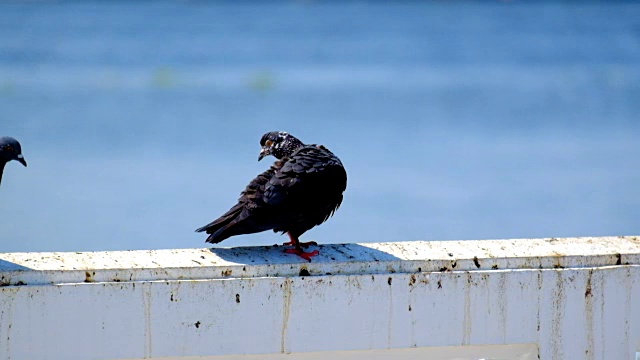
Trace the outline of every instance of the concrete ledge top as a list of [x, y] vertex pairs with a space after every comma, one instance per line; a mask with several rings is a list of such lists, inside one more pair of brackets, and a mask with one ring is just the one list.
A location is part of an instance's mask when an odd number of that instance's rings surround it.
[[0, 286], [8, 286], [104, 282], [163, 281], [286, 276], [307, 276], [331, 274], [374, 274], [404, 272], [435, 272], [522, 269], [549, 269], [625, 265], [640, 265], [640, 236], [619, 236], [614, 237], [553, 238], [541, 239], [440, 241], [419, 241], [384, 243], [339, 244], [319, 245], [320, 254], [309, 263], [294, 255], [284, 254], [282, 246], [264, 246], [229, 248], [153, 250], [95, 252], [0, 253]]

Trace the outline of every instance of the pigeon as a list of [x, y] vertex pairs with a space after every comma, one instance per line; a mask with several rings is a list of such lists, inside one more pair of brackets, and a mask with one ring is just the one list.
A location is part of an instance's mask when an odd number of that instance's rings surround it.
[[11, 137], [6, 136], [4, 137], [0, 137], [0, 182], [1, 184], [4, 167], [9, 161], [14, 160], [18, 161], [26, 167], [27, 163], [23, 156], [21, 152], [21, 146], [19, 142], [15, 139]]
[[282, 131], [273, 131], [263, 135], [260, 141], [261, 148], [258, 161], [269, 155], [274, 156], [277, 160], [270, 168], [253, 179], [241, 194], [237, 204], [216, 220], [196, 230], [210, 234], [205, 242], [218, 243], [234, 235], [257, 233], [268, 230], [289, 234], [290, 241], [282, 245], [294, 247], [285, 249], [286, 253], [295, 254], [310, 262], [312, 257], [318, 255], [320, 251], [306, 252], [302, 249], [318, 243], [313, 242], [300, 242], [299, 237], [313, 227], [321, 224], [334, 214], [342, 202], [347, 183], [347, 174], [339, 158], [322, 145], [305, 144], [289, 133]]

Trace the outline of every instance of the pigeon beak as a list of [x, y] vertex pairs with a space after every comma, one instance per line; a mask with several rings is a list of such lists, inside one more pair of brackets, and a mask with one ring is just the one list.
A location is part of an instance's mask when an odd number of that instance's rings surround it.
[[266, 148], [262, 148], [259, 155], [258, 160], [259, 161], [261, 161], [265, 156], [269, 155], [269, 150]]
[[20, 162], [20, 163], [24, 165], [23, 166], [27, 167], [27, 163], [22, 154], [18, 154], [16, 157], [16, 160]]

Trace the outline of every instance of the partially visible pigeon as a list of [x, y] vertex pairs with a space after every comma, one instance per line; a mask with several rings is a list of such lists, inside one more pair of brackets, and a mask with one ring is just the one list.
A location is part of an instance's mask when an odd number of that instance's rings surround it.
[[6, 136], [4, 137], [0, 137], [0, 182], [1, 182], [4, 169], [6, 163], [12, 160], [16, 160], [22, 164], [26, 167], [27, 163], [23, 156], [21, 152], [21, 146], [19, 142], [15, 139], [11, 137]]
[[263, 136], [260, 142], [262, 147], [258, 160], [271, 154], [278, 159], [269, 169], [253, 179], [242, 193], [236, 205], [216, 220], [196, 230], [210, 234], [206, 241], [210, 243], [218, 243], [234, 235], [255, 233], [270, 230], [289, 234], [290, 241], [282, 245], [293, 245], [294, 249], [286, 249], [285, 252], [295, 254], [311, 262], [311, 257], [317, 255], [320, 251], [306, 252], [301, 248], [316, 244], [315, 242], [303, 243], [299, 241], [299, 237], [308, 230], [326, 221], [338, 208], [342, 201], [347, 182], [346, 172], [341, 162], [331, 151], [320, 145], [305, 145], [298, 139], [286, 132], [269, 132]]

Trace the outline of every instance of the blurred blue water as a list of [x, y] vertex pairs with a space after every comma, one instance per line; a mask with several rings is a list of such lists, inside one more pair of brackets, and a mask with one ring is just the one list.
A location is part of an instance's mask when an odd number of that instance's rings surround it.
[[[8, 164], [0, 192], [0, 251], [92, 250], [203, 247], [205, 236], [192, 232], [231, 207], [248, 181], [270, 164], [256, 162], [261, 134], [271, 130], [287, 130], [307, 142], [324, 144], [341, 157], [348, 170], [349, 182], [343, 206], [329, 222], [307, 233], [303, 238], [327, 243], [437, 239], [458, 239], [639, 234], [640, 230], [640, 122], [640, 5], [632, 2], [574, 3], [450, 3], [283, 2], [257, 3], [196, 2], [47, 2], [43, 3], [0, 3], [0, 133], [20, 139], [30, 167]], [[276, 243], [286, 240], [269, 232], [226, 240], [221, 246]]]

